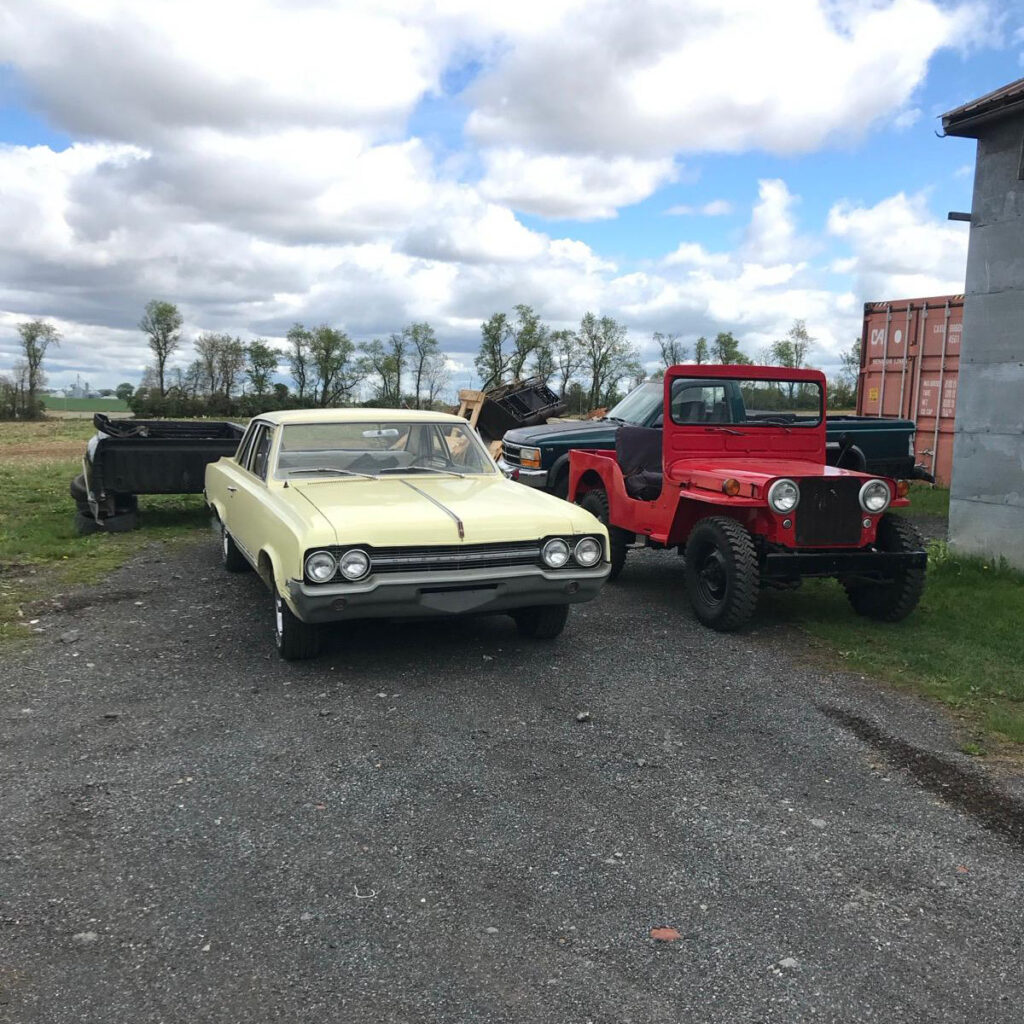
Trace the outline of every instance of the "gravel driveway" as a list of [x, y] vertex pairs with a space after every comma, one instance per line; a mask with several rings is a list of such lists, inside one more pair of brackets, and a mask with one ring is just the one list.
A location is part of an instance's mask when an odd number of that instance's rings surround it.
[[[272, 655], [267, 597], [255, 577], [223, 574], [213, 540], [138, 560], [88, 595], [42, 617], [39, 644], [5, 664], [0, 692], [0, 1020], [53, 1024], [173, 1022], [574, 1022], [1020, 1021], [1024, 996], [1024, 844], [1012, 801], [983, 818], [942, 797], [949, 783], [922, 784], [924, 764], [859, 738], [854, 727], [897, 736], [958, 766], [943, 723], [920, 702], [790, 659], [791, 634], [765, 629], [725, 638], [697, 626], [681, 593], [678, 559], [639, 555], [597, 602], [574, 611], [567, 633], [553, 644], [519, 641], [508, 618], [428, 625], [356, 624], [313, 663], [285, 665]], [[654, 942], [654, 927], [674, 928], [676, 941]]]

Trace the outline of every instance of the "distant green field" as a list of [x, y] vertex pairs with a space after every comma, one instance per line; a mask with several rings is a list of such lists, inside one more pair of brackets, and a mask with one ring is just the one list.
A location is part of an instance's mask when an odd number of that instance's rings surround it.
[[66, 398], [58, 396], [43, 396], [43, 403], [47, 411], [105, 412], [117, 412], [128, 411], [129, 407], [126, 403], [118, 399], [84, 399]]

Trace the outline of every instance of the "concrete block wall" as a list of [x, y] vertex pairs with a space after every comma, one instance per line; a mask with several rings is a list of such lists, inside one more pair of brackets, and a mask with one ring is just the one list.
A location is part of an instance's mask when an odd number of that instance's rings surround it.
[[966, 279], [963, 338], [960, 361], [950, 505], [950, 544], [964, 553], [1001, 557], [1024, 570], [1024, 181], [1020, 180], [1024, 127], [1024, 113], [998, 121], [979, 137]]

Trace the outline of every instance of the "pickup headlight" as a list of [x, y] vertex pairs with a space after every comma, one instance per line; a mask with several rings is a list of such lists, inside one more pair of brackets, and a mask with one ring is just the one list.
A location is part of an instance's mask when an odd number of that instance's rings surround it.
[[339, 561], [339, 566], [341, 573], [346, 580], [353, 581], [361, 579], [369, 573], [371, 564], [369, 556], [366, 552], [359, 549], [351, 549], [342, 554]]
[[541, 467], [541, 450], [537, 447], [522, 447], [520, 450], [520, 463], [522, 467], [540, 469]]
[[887, 484], [883, 480], [875, 479], [869, 481], [863, 485], [859, 493], [859, 501], [863, 510], [871, 514], [879, 514], [885, 511], [891, 500], [891, 493]]
[[570, 555], [570, 548], [568, 543], [560, 538], [554, 538], [547, 541], [544, 545], [541, 552], [542, 559], [547, 566], [555, 569], [562, 568], [568, 562]]
[[791, 479], [784, 478], [776, 481], [770, 486], [767, 497], [768, 502], [773, 511], [780, 514], [786, 514], [795, 510], [800, 501], [800, 493], [798, 485]]
[[338, 564], [333, 555], [326, 551], [315, 551], [305, 559], [305, 574], [312, 582], [323, 583], [330, 581], [337, 572]]

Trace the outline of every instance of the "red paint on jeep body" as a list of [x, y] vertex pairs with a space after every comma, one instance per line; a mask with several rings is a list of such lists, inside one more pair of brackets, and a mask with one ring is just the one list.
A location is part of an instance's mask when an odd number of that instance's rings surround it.
[[[825, 397], [825, 377], [820, 371], [758, 366], [694, 366], [672, 366], [665, 375], [662, 457], [663, 485], [656, 501], [635, 500], [626, 492], [624, 478], [613, 451], [574, 449], [570, 456], [569, 500], [576, 501], [587, 491], [599, 486], [608, 493], [610, 524], [669, 547], [684, 543], [696, 521], [712, 515], [733, 517], [769, 544], [800, 550], [854, 550], [873, 544], [879, 516], [859, 510], [860, 518], [869, 522], [855, 543], [810, 545], [796, 543], [800, 507], [790, 514], [777, 514], [767, 503], [768, 490], [774, 481], [786, 477], [798, 482], [814, 478], [885, 479], [893, 496], [890, 507], [909, 506], [909, 501], [897, 497], [896, 481], [832, 467], [825, 464], [826, 427], [823, 411], [817, 426], [760, 425], [741, 431], [722, 424], [678, 424], [671, 419], [669, 404], [673, 379], [745, 379], [818, 384]], [[723, 482], [731, 477], [739, 482], [739, 493], [732, 497], [723, 493]]]

